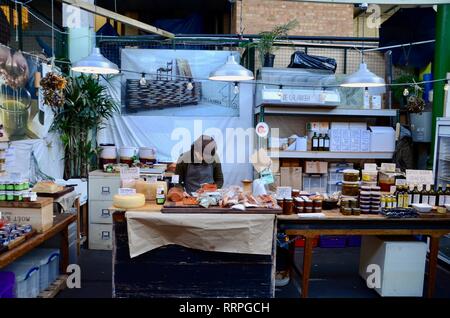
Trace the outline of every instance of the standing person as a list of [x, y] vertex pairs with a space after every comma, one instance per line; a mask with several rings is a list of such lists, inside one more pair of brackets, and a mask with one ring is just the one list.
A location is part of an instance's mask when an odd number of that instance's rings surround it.
[[179, 175], [179, 180], [181, 185], [184, 186], [186, 192], [189, 194], [198, 190], [203, 183], [216, 184], [218, 189], [222, 187], [224, 181], [221, 164], [217, 155], [217, 146], [215, 140], [211, 137], [206, 135], [202, 135], [192, 144], [190, 150], [182, 154], [178, 160], [175, 171], [175, 174]]

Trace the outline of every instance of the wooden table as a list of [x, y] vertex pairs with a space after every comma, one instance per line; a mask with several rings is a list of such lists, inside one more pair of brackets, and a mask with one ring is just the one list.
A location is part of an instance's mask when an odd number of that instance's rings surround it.
[[61, 253], [60, 269], [62, 273], [65, 273], [69, 262], [69, 255], [68, 226], [77, 219], [77, 216], [73, 214], [62, 214], [54, 216], [53, 226], [48, 230], [40, 234], [38, 234], [27, 240], [22, 244], [3, 254], [0, 254], [0, 267], [1, 269], [40, 245], [47, 240], [53, 237], [57, 234], [61, 234], [61, 243], [60, 247]]
[[301, 297], [305, 298], [308, 297], [309, 280], [311, 271], [312, 260], [313, 238], [319, 235], [424, 235], [430, 237], [430, 246], [428, 272], [428, 282], [427, 297], [433, 297], [435, 286], [439, 245], [439, 241], [442, 236], [450, 232], [450, 213], [443, 217], [438, 217], [398, 219], [388, 219], [381, 215], [344, 216], [339, 211], [324, 211], [325, 218], [301, 218], [296, 215], [282, 215], [277, 217], [279, 230], [284, 232], [288, 235], [300, 235], [305, 237], [302, 279], [301, 286], [302, 288]]

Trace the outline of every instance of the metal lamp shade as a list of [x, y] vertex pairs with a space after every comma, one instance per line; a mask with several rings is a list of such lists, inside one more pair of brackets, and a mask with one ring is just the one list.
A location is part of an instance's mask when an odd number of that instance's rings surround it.
[[116, 74], [120, 72], [118, 66], [107, 59], [101, 54], [99, 48], [94, 48], [91, 54], [75, 63], [72, 68], [72, 71], [84, 73], [97, 74]]
[[371, 72], [367, 67], [367, 63], [361, 63], [358, 71], [346, 77], [341, 85], [343, 87], [380, 87], [385, 85], [384, 79]]
[[210, 80], [221, 81], [227, 81], [236, 82], [249, 80], [253, 80], [254, 78], [253, 72], [245, 68], [237, 63], [233, 55], [230, 55], [228, 58], [226, 63], [214, 71], [210, 73], [209, 78]]

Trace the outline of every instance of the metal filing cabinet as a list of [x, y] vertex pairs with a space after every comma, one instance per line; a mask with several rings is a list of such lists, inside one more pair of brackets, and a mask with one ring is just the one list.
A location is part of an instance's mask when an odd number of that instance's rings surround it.
[[88, 188], [89, 194], [89, 249], [102, 250], [112, 250], [112, 213], [109, 209], [112, 205], [113, 196], [118, 193], [118, 190], [120, 186], [120, 175], [113, 173], [105, 173], [99, 170], [89, 173], [89, 180]]

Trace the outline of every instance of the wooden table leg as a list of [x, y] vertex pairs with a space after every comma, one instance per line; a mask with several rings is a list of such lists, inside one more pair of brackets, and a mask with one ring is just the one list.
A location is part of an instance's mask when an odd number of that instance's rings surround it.
[[86, 238], [87, 241], [89, 235], [88, 230], [88, 213], [89, 213], [88, 208], [88, 204], [87, 200], [83, 206], [82, 207], [83, 211], [82, 215], [83, 213], [83, 234]]
[[437, 266], [438, 259], [439, 245], [440, 237], [436, 237], [432, 236], [430, 238], [430, 246], [428, 272], [428, 285], [427, 296], [428, 298], [432, 298], [434, 294], [436, 280]]
[[60, 262], [60, 269], [61, 273], [65, 274], [67, 270], [67, 268], [69, 264], [69, 236], [68, 227], [65, 227], [61, 232], [61, 236], [60, 251], [61, 255]]
[[308, 297], [309, 285], [309, 280], [312, 262], [313, 241], [313, 237], [306, 236], [305, 239], [304, 251], [303, 262], [302, 283], [302, 291], [301, 296], [302, 298], [306, 298]]
[[81, 241], [80, 235], [80, 231], [81, 213], [80, 204], [80, 200], [81, 199], [77, 198], [74, 203], [77, 213], [77, 254], [79, 257], [80, 253], [80, 239]]

